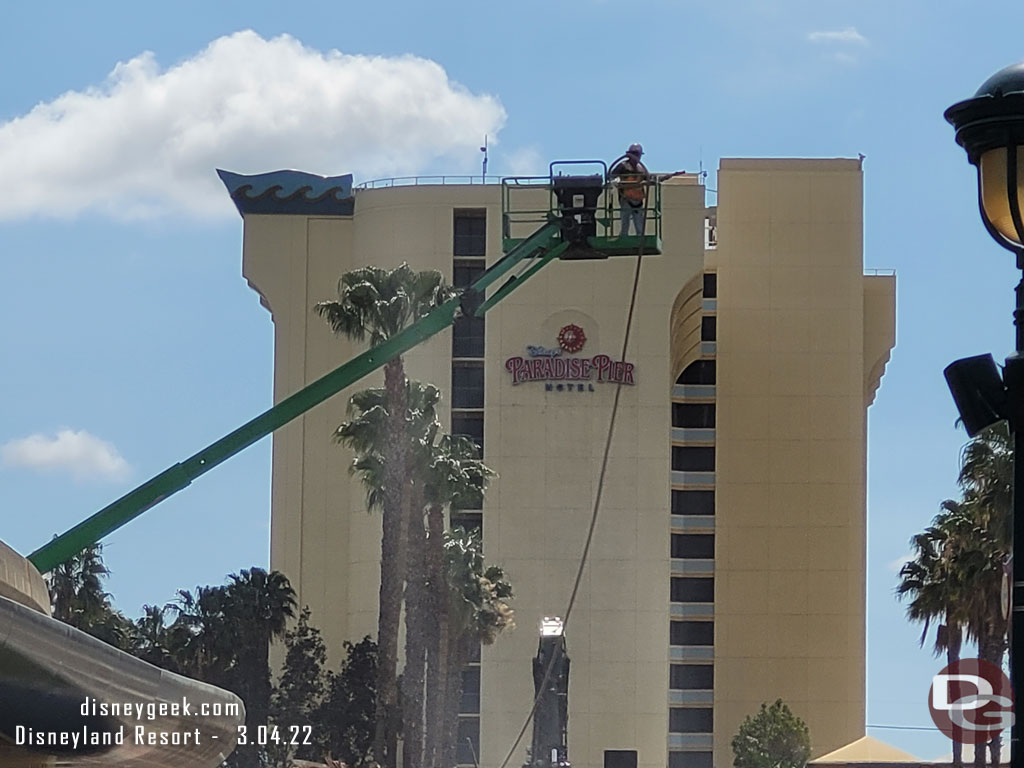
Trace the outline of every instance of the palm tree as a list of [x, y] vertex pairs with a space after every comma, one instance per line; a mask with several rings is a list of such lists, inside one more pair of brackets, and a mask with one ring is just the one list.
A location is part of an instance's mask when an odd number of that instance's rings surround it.
[[[932, 651], [937, 655], [945, 652], [948, 665], [960, 659], [963, 630], [966, 619], [963, 605], [962, 576], [954, 571], [956, 564], [947, 557], [946, 546], [950, 532], [940, 524], [941, 512], [931, 527], [913, 537], [910, 542], [914, 552], [914, 559], [904, 564], [899, 573], [900, 582], [896, 589], [897, 599], [909, 598], [906, 615], [909, 621], [924, 624], [919, 643], [923, 647], [931, 624], [939, 621]], [[953, 766], [962, 766], [962, 743], [953, 740]], [[956, 502], [945, 501], [942, 509]]]
[[53, 617], [82, 630], [88, 630], [110, 607], [108, 593], [103, 590], [102, 582], [110, 573], [102, 561], [102, 544], [94, 544], [60, 564], [47, 575]]
[[514, 590], [499, 566], [486, 566], [482, 551], [482, 541], [478, 532], [467, 532], [461, 528], [454, 528], [445, 539], [446, 568], [449, 590], [449, 607], [446, 626], [441, 631], [446, 633], [448, 646], [444, 708], [445, 714], [444, 734], [440, 750], [441, 758], [436, 764], [446, 768], [455, 764], [459, 711], [462, 694], [462, 672], [476, 644], [491, 645], [501, 632], [514, 626], [514, 613], [509, 604]]
[[[957, 556], [968, 573], [972, 588], [967, 596], [968, 636], [978, 644], [980, 657], [1001, 667], [1007, 644], [1007, 624], [1002, 614], [1000, 598], [1003, 575], [1003, 565], [1010, 553], [1012, 538], [1013, 471], [1013, 443], [1008, 423], [1000, 422], [987, 429], [966, 444], [961, 455], [961, 469], [958, 481], [963, 493], [962, 515], [955, 521], [957, 532]], [[989, 743], [992, 765], [999, 765], [1002, 736], [998, 735]], [[984, 750], [980, 749], [975, 756], [975, 766], [984, 766]]]
[[425, 632], [427, 640], [428, 678], [427, 682], [425, 758], [429, 766], [440, 766], [446, 725], [445, 700], [449, 676], [449, 623], [450, 609], [449, 583], [445, 560], [445, 508], [466, 509], [481, 509], [485, 486], [494, 474], [479, 458], [479, 447], [468, 437], [444, 435], [431, 449], [425, 487], [427, 505], [428, 533], [425, 562], [428, 590]]
[[[921, 642], [925, 640], [931, 622], [941, 620], [935, 643], [936, 654], [945, 649], [949, 664], [958, 658], [963, 630], [977, 646], [980, 657], [1000, 667], [1006, 647], [1006, 622], [1002, 614], [1000, 599], [1004, 563], [1009, 552], [1013, 485], [1013, 453], [1009, 432], [1005, 424], [997, 424], [968, 443], [961, 454], [961, 469], [958, 481], [962, 494], [961, 501], [945, 500], [931, 527], [911, 540], [916, 558], [901, 569], [897, 596], [912, 598], [907, 611], [908, 619], [925, 624]], [[999, 765], [1002, 737], [997, 736], [989, 743], [993, 765]], [[975, 751], [975, 767], [982, 768], [985, 759], [984, 748]], [[954, 741], [954, 765], [961, 765], [961, 746]]]
[[227, 626], [224, 609], [226, 586], [197, 586], [194, 596], [189, 590], [179, 590], [175, 602], [166, 606], [167, 610], [174, 612], [177, 616], [168, 630], [170, 651], [175, 664], [185, 674], [216, 685], [225, 686], [229, 681], [229, 671], [233, 664], [234, 648], [231, 638], [234, 629]]
[[[233, 689], [241, 695], [246, 705], [246, 720], [251, 732], [256, 733], [258, 727], [267, 725], [272, 687], [269, 654], [270, 642], [284, 636], [289, 619], [293, 618], [296, 605], [295, 594], [286, 577], [278, 571], [267, 572], [260, 568], [255, 567], [229, 576], [229, 582], [225, 589], [223, 608], [226, 621], [233, 628], [236, 662]], [[253, 744], [252, 749], [239, 751], [239, 764], [259, 768], [259, 757], [257, 745]]]
[[137, 642], [135, 653], [138, 657], [150, 663], [173, 672], [178, 672], [179, 670], [172, 653], [172, 643], [166, 619], [169, 608], [150, 605], [143, 605], [144, 615], [135, 621]]
[[[404, 516], [402, 500], [407, 474], [404, 433], [406, 413], [404, 360], [399, 355], [384, 366], [388, 439], [381, 454], [383, 461], [381, 578], [378, 627], [379, 658], [374, 752], [375, 760], [387, 768], [395, 768], [395, 750], [389, 750], [388, 717], [397, 707], [396, 666], [402, 583], [405, 567], [403, 554], [404, 530], [411, 507], [407, 505]], [[406, 263], [393, 270], [368, 267], [344, 274], [339, 282], [337, 300], [317, 303], [316, 310], [329, 324], [334, 332], [356, 341], [369, 340], [372, 348], [393, 337], [454, 294], [437, 271], [415, 272]]]

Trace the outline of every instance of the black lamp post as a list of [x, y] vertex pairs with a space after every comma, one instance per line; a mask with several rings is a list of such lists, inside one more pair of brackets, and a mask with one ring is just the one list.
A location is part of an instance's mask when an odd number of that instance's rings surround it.
[[[979, 205], [983, 222], [990, 235], [1002, 246], [1015, 254], [1018, 268], [1024, 270], [1024, 91], [1024, 62], [1006, 68], [989, 78], [978, 90], [973, 98], [955, 104], [946, 110], [945, 117], [956, 129], [956, 140], [967, 152], [969, 162], [977, 167]], [[958, 361], [946, 369], [946, 376], [969, 434], [973, 436], [985, 427], [1001, 419], [1008, 419], [1014, 435], [1014, 471], [1012, 564], [1024, 564], [1024, 279], [1017, 284], [1014, 317], [1016, 329], [1016, 352], [1006, 360], [1001, 383], [991, 356]], [[1011, 682], [1017, 698], [1024, 694], [1024, 570], [1016, 567], [1012, 576], [1009, 661]], [[1020, 721], [1016, 718], [1011, 730], [1011, 765], [1015, 768], [1024, 768], [1024, 744]]]

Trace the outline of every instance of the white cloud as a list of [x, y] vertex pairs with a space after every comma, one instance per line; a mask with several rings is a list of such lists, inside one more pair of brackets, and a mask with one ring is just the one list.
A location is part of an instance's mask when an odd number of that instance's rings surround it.
[[245, 174], [289, 168], [326, 175], [354, 172], [358, 180], [376, 176], [413, 174], [442, 158], [461, 168], [478, 162], [480, 140], [486, 133], [493, 138], [505, 122], [505, 111], [494, 96], [473, 93], [451, 80], [437, 63], [412, 56], [378, 57], [317, 51], [286, 35], [268, 40], [249, 30], [216, 39], [197, 55], [163, 70], [149, 51], [116, 66], [102, 85], [64, 94], [0, 125], [0, 174], [9, 193], [0, 198], [0, 220], [36, 215], [66, 217], [90, 211], [125, 218], [176, 212], [202, 217], [234, 214], [228, 195], [214, 173], [217, 167]]
[[0, 459], [6, 465], [45, 471], [68, 472], [77, 479], [123, 480], [129, 473], [129, 466], [113, 444], [98, 438], [83, 430], [61, 429], [54, 438], [41, 434], [34, 434], [24, 438], [12, 440], [0, 447]]
[[846, 43], [867, 46], [869, 41], [859, 33], [852, 25], [841, 30], [827, 31], [815, 31], [808, 34], [807, 38], [810, 42], [819, 44]]

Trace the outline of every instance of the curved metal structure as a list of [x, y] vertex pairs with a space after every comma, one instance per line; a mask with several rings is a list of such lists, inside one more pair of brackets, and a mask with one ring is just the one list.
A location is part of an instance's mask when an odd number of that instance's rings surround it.
[[230, 692], [155, 667], [63, 623], [6, 598], [0, 596], [0, 766], [49, 766], [123, 768], [217, 768], [235, 747], [239, 725], [244, 724], [244, 708], [240, 699]]

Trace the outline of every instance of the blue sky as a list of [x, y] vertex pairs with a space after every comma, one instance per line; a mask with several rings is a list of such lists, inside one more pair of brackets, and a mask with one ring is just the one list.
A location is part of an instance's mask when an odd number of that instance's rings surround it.
[[[617, 156], [630, 141], [643, 141], [652, 169], [696, 171], [701, 160], [713, 178], [719, 157], [865, 157], [865, 267], [898, 270], [898, 344], [869, 417], [868, 723], [928, 727], [927, 686], [939, 668], [891, 595], [909, 536], [927, 524], [942, 499], [954, 495], [959, 446], [965, 441], [940, 372], [954, 358], [990, 351], [999, 359], [1012, 350], [1013, 259], [988, 239], [977, 215], [974, 176], [941, 113], [997, 70], [1024, 57], [1019, 34], [1024, 11], [1016, 2], [973, 3], [691, 0], [395, 3], [372, 3], [240, 3], [8, 4], [0, 31], [0, 356], [0, 502], [1, 538], [26, 554], [124, 492], [260, 412], [271, 402], [271, 320], [240, 275], [241, 223], [213, 172], [216, 166], [248, 174], [289, 167], [327, 175], [352, 171], [358, 180], [391, 175], [479, 172], [479, 140], [490, 134], [492, 173], [537, 171], [551, 159]], [[164, 603], [180, 587], [221, 582], [227, 573], [268, 561], [269, 439], [237, 457], [108, 539], [106, 551], [116, 603], [133, 616], [147, 603]], [[948, 751], [938, 732], [870, 729], [871, 734], [928, 759]]]

